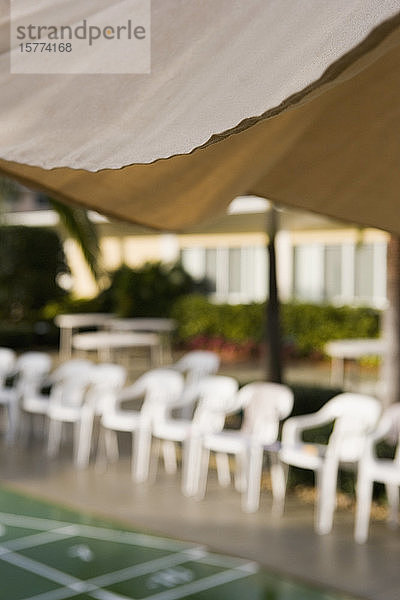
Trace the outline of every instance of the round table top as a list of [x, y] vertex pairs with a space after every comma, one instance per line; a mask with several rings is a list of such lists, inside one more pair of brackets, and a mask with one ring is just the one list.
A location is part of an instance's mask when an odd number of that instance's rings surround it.
[[332, 357], [355, 359], [365, 356], [371, 356], [384, 354], [386, 346], [384, 340], [379, 338], [367, 338], [365, 339], [361, 338], [359, 339], [347, 339], [335, 340], [328, 342], [325, 346], [325, 350], [328, 355]]
[[108, 321], [107, 326], [110, 329], [116, 331], [141, 331], [165, 333], [172, 332], [176, 327], [176, 323], [173, 319], [165, 318], [113, 318]]
[[74, 314], [72, 313], [70, 314], [62, 314], [58, 315], [53, 319], [56, 325], [61, 328], [72, 328], [79, 327], [104, 325], [107, 321], [115, 317], [115, 315], [108, 313], [78, 313]]
[[100, 331], [98, 332], [82, 333], [74, 335], [72, 339], [72, 344], [75, 349], [84, 350], [94, 350], [112, 348], [123, 348], [145, 346], [155, 346], [160, 344], [159, 336], [155, 333], [114, 332]]

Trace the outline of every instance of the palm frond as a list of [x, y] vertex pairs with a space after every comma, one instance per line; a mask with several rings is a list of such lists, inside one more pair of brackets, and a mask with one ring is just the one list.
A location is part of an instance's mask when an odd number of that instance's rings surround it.
[[100, 251], [99, 240], [96, 227], [90, 219], [86, 210], [78, 207], [73, 207], [62, 203], [49, 197], [50, 203], [59, 216], [60, 220], [72, 238], [79, 244], [86, 262], [98, 284], [105, 275], [105, 271], [100, 262]]

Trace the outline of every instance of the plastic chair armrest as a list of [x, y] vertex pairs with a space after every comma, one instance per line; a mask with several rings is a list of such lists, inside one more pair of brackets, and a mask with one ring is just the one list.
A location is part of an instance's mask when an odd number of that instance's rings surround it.
[[301, 435], [303, 431], [332, 422], [332, 418], [319, 413], [292, 417], [285, 421], [282, 431], [282, 444], [287, 445], [296, 445], [302, 442]]

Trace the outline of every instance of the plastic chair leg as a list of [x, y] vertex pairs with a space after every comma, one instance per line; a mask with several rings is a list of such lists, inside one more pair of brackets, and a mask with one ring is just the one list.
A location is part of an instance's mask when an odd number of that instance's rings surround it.
[[244, 493], [247, 488], [247, 454], [244, 450], [236, 455], [235, 460], [235, 473], [234, 477], [235, 489], [240, 493]]
[[8, 427], [6, 437], [6, 442], [9, 444], [13, 444], [15, 441], [19, 419], [19, 410], [18, 403], [16, 400], [10, 402], [7, 407], [8, 413]]
[[153, 438], [150, 458], [149, 475], [148, 479], [149, 483], [153, 483], [156, 481], [157, 475], [162, 443], [160, 439], [156, 438]]
[[218, 481], [220, 486], [224, 487], [228, 487], [231, 482], [230, 469], [229, 462], [229, 458], [227, 454], [218, 452], [216, 455], [216, 461]]
[[191, 437], [185, 441], [183, 448], [183, 464], [182, 487], [182, 493], [186, 496], [190, 497], [196, 494], [199, 485], [201, 453], [201, 447], [202, 449], [201, 440], [197, 437]]
[[273, 500], [272, 513], [277, 517], [282, 517], [284, 510], [284, 504], [286, 492], [288, 471], [288, 466], [281, 462], [278, 455], [275, 452], [270, 454], [271, 465], [270, 469]]
[[81, 420], [75, 424], [74, 448], [75, 464], [78, 468], [86, 468], [89, 464], [91, 447], [94, 417], [92, 413], [90, 413], [82, 416]]
[[115, 462], [118, 460], [119, 456], [118, 441], [117, 434], [115, 431], [108, 429], [103, 429], [103, 435], [106, 458], [108, 462]]
[[147, 480], [149, 476], [151, 445], [151, 440], [152, 436], [150, 430], [144, 428], [140, 428], [133, 437], [133, 449], [132, 472], [133, 479], [137, 482], [143, 482]]
[[167, 473], [173, 475], [177, 473], [177, 469], [176, 451], [174, 441], [167, 440], [162, 442], [162, 447], [164, 463], [165, 469]]
[[195, 496], [196, 500], [202, 500], [205, 496], [207, 484], [210, 452], [208, 449], [202, 447], [200, 459], [198, 483], [197, 488], [195, 491]]
[[386, 484], [386, 491], [388, 500], [389, 510], [389, 514], [388, 521], [391, 527], [396, 527], [398, 523], [399, 496], [399, 486], [391, 484]]
[[368, 534], [371, 506], [373, 487], [373, 482], [367, 477], [363, 476], [363, 474], [359, 473], [356, 493], [357, 499], [355, 523], [355, 531], [354, 535], [356, 543], [363, 543], [367, 541]]
[[96, 471], [101, 473], [105, 472], [107, 463], [107, 458], [105, 444], [105, 432], [104, 428], [100, 426], [98, 438], [97, 450], [96, 454], [95, 467]]
[[62, 428], [62, 422], [52, 419], [50, 419], [49, 425], [48, 436], [47, 455], [50, 457], [54, 457], [58, 453], [60, 446], [61, 442]]
[[248, 465], [247, 490], [242, 497], [242, 507], [244, 511], [250, 513], [255, 512], [259, 509], [260, 493], [261, 481], [263, 462], [263, 446], [254, 446], [249, 449]]
[[333, 516], [336, 504], [337, 468], [337, 463], [333, 462], [326, 462], [318, 475], [317, 481], [318, 485], [318, 493], [315, 528], [318, 534], [322, 535], [327, 534], [331, 531], [333, 523]]

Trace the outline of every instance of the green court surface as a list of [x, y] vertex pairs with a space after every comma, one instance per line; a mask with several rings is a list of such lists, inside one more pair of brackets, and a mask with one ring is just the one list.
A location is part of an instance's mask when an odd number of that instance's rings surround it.
[[211, 552], [204, 547], [124, 529], [117, 525], [22, 496], [0, 488], [0, 600], [59, 600], [72, 598], [80, 600], [174, 600], [185, 598], [198, 600], [347, 600], [342, 596], [308, 588], [266, 573], [256, 563]]

